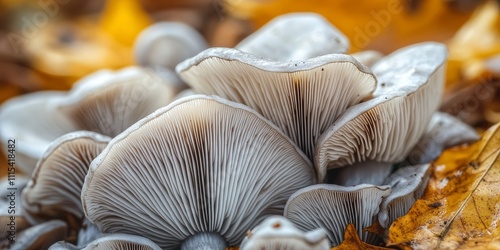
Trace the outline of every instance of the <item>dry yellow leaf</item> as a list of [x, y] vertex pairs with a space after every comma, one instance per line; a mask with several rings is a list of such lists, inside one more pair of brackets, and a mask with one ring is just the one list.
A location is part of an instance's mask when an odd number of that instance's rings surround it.
[[447, 84], [453, 84], [461, 80], [469, 81], [478, 78], [483, 77], [487, 68], [484, 61], [487, 58], [500, 53], [500, 6], [497, 1], [487, 1], [476, 10], [469, 20], [457, 32], [448, 44], [449, 50], [449, 58], [447, 74]]
[[470, 146], [464, 146], [446, 150], [434, 164], [433, 172], [426, 191], [423, 197], [417, 201], [406, 215], [396, 220], [389, 229], [389, 239], [388, 246], [394, 246], [405, 249], [500, 249], [500, 185], [500, 123], [487, 130], [480, 141]]
[[353, 224], [348, 224], [348, 225], [345, 231], [344, 236], [343, 242], [339, 245], [332, 248], [330, 249], [333, 250], [351, 250], [355, 249], [370, 250], [380, 250], [389, 249], [384, 247], [374, 246], [369, 244], [362, 241], [361, 240], [355, 227]]
[[142, 30], [152, 24], [152, 20], [142, 8], [137, 0], [108, 0], [103, 14], [101, 18], [101, 25], [104, 31], [113, 37], [117, 41], [126, 46], [131, 47], [134, 43], [136, 38]]

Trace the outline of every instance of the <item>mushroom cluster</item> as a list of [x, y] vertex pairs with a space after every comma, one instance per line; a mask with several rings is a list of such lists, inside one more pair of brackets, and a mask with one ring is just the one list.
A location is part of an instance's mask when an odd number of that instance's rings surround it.
[[[208, 48], [201, 36], [188, 26], [175, 23], [162, 23], [152, 26], [141, 35], [136, 44], [137, 64], [154, 69], [135, 67], [115, 72], [101, 71], [84, 78], [69, 92], [36, 93], [11, 100], [0, 107], [0, 139], [15, 137], [18, 142], [18, 167], [32, 176], [23, 191], [19, 222], [25, 222], [19, 241], [10, 246], [14, 249], [131, 249], [223, 249], [230, 246], [239, 246], [243, 249], [324, 249], [341, 244], [347, 224], [354, 224], [362, 241], [378, 245], [382, 238], [363, 229], [375, 223], [386, 229], [397, 217], [403, 216], [423, 193], [429, 176], [429, 163], [446, 147], [478, 139], [476, 132], [451, 116], [436, 112], [441, 102], [447, 53], [445, 45], [429, 42], [405, 47], [387, 56], [371, 51], [348, 55], [349, 42], [343, 34], [319, 15], [308, 13], [294, 13], [278, 17], [244, 40], [234, 48]], [[446, 130], [446, 126], [456, 126], [454, 134]], [[189, 87], [179, 98], [174, 96]]]

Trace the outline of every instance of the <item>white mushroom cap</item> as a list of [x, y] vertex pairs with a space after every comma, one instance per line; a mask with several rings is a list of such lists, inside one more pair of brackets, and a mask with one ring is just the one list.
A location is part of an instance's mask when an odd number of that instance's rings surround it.
[[101, 237], [91, 242], [86, 246], [82, 248], [73, 245], [63, 241], [58, 242], [50, 247], [49, 250], [114, 250], [161, 250], [161, 248], [153, 242], [147, 238], [135, 235], [127, 234], [108, 234]]
[[168, 104], [174, 96], [174, 92], [165, 84], [166, 83], [150, 70], [134, 67], [129, 67], [115, 73], [112, 78], [100, 78], [106, 81], [96, 81], [86, 85], [79, 84], [75, 89], [69, 92], [67, 98], [58, 99], [56, 102], [59, 110], [77, 124], [79, 130], [87, 130], [96, 132], [108, 136], [113, 137], [120, 133], [140, 119], [150, 114], [155, 110]]
[[186, 59], [195, 55], [208, 47], [207, 43], [201, 34], [190, 26], [180, 22], [158, 22], [143, 30], [139, 35], [134, 46], [135, 59], [139, 65], [152, 67], [159, 66], [173, 70], [177, 64]]
[[388, 177], [384, 184], [391, 186], [392, 191], [390, 195], [384, 198], [378, 216], [379, 224], [383, 227], [387, 229], [394, 220], [406, 214], [411, 207], [423, 194], [428, 182], [430, 174], [429, 168], [430, 164], [422, 164], [424, 165], [410, 166], [399, 169]]
[[373, 70], [379, 81], [377, 88], [374, 94], [375, 98], [349, 108], [317, 141], [314, 161], [320, 177], [324, 177], [328, 168], [335, 168], [370, 160], [380, 162], [398, 162], [404, 159], [422, 136], [433, 114], [439, 106], [444, 83], [444, 65], [447, 53], [444, 45], [436, 43], [423, 43], [404, 48], [386, 57], [373, 66]]
[[358, 103], [373, 91], [376, 81], [370, 70], [348, 55], [338, 54], [332, 54], [301, 61], [282, 62], [270, 61], [235, 49], [213, 48], [204, 51], [195, 57], [185, 61], [177, 66], [177, 71], [183, 80], [191, 86], [198, 93], [219, 95], [232, 101], [242, 103], [252, 108], [274, 123], [288, 135], [308, 156], [312, 158], [315, 141], [337, 118], [347, 108]]
[[78, 219], [83, 218], [83, 213], [81, 205], [81, 189], [91, 162], [104, 148], [111, 139], [111, 138], [92, 132], [86, 131], [77, 131], [65, 135], [55, 140], [38, 163], [33, 173], [32, 178], [22, 193], [23, 209], [24, 215], [33, 225], [51, 219], [62, 219], [66, 218], [66, 213], [70, 213]]
[[339, 185], [342, 186], [353, 186], [361, 184], [383, 185], [383, 184], [386, 179], [390, 174], [393, 168], [392, 163], [384, 163], [369, 161], [365, 162], [357, 163], [353, 165], [329, 170], [327, 174], [327, 179], [326, 183]]
[[288, 219], [296, 225], [300, 230], [307, 231], [318, 228], [322, 228], [326, 229], [329, 239], [334, 246], [342, 242], [344, 231], [348, 224], [354, 224], [361, 239], [366, 242], [375, 241], [375, 236], [361, 230], [371, 225], [379, 211], [379, 206], [383, 198], [390, 194], [390, 186], [377, 186], [365, 184], [351, 187], [346, 187], [330, 184], [318, 184], [301, 189], [291, 196], [286, 205], [284, 215]]
[[52, 220], [29, 228], [23, 231], [19, 232], [16, 236], [15, 242], [7, 249], [14, 250], [47, 249], [53, 244], [64, 239], [66, 237], [67, 227], [66, 222], [59, 220]]
[[305, 13], [294, 13], [281, 15], [275, 18], [239, 43], [235, 48], [248, 53], [278, 61], [303, 60], [327, 54], [336, 53], [346, 53], [349, 49], [349, 39], [324, 18], [316, 13]]
[[0, 108], [0, 135], [1, 143], [3, 148], [2, 152], [8, 152], [7, 143], [9, 139], [16, 139], [16, 166], [21, 171], [27, 174], [31, 174], [38, 160], [44, 153], [51, 141], [63, 134], [70, 132], [76, 127], [75, 123], [52, 107], [50, 105], [51, 100], [63, 97], [65, 92], [59, 91], [44, 91], [23, 95], [12, 99], [2, 104]]
[[252, 249], [269, 250], [279, 249], [288, 250], [301, 250], [305, 249], [316, 250], [326, 250], [330, 249], [330, 243], [324, 229], [320, 228], [307, 232], [303, 232], [295, 227], [292, 223], [282, 216], [270, 216], [255, 228], [248, 232], [240, 247], [241, 250], [254, 250]]
[[174, 96], [174, 92], [162, 81], [147, 70], [131, 67], [116, 72], [104, 71], [97, 72], [86, 77], [76, 83], [74, 88], [69, 93], [48, 91], [35, 93], [15, 98], [0, 106], [0, 136], [4, 149], [9, 139], [16, 139], [16, 165], [24, 172], [30, 174], [53, 140], [72, 131], [83, 130], [95, 131], [110, 136], [116, 135], [132, 124], [159, 108], [168, 104]]
[[188, 241], [191, 237], [220, 235], [229, 245], [236, 245], [242, 240], [247, 230], [253, 227], [266, 217], [273, 214], [281, 214], [287, 199], [296, 190], [315, 183], [315, 172], [309, 160], [277, 127], [246, 106], [228, 101], [219, 97], [196, 96], [180, 99], [143, 119], [112, 140], [104, 150], [92, 163], [82, 191], [82, 202], [86, 216], [105, 233], [133, 233], [147, 237], [164, 249], [178, 249], [183, 241]]
[[428, 163], [437, 158], [445, 148], [451, 147], [460, 144], [473, 142], [479, 140], [480, 136], [472, 127], [453, 116], [446, 113], [436, 112], [432, 117], [425, 132], [417, 144], [412, 150], [408, 157], [409, 164], [417, 164]]

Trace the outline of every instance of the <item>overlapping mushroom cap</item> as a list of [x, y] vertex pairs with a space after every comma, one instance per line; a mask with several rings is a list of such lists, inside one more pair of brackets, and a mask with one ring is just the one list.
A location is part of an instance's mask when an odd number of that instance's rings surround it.
[[281, 15], [275, 18], [239, 43], [235, 48], [245, 52], [273, 60], [282, 61], [298, 60], [307, 59], [331, 53], [346, 53], [349, 49], [349, 39], [323, 17], [315, 13], [305, 13], [294, 13]]
[[134, 49], [135, 59], [136, 63], [142, 66], [151, 68], [160, 76], [168, 79], [175, 89], [181, 89], [185, 88], [185, 84], [179, 78], [175, 72], [175, 66], [182, 61], [197, 54], [208, 47], [207, 43], [201, 34], [192, 27], [180, 22], [159, 22], [150, 26], [141, 32], [135, 42]]
[[74, 245], [67, 242], [61, 241], [54, 244], [50, 246], [49, 250], [161, 250], [161, 248], [149, 239], [140, 236], [127, 234], [110, 234], [102, 236], [83, 247], [78, 247]]
[[352, 56], [341, 54], [330, 54], [305, 60], [282, 62], [265, 59], [236, 49], [218, 48], [211, 48], [180, 64], [176, 68], [182, 79], [198, 93], [219, 95], [232, 101], [242, 103], [252, 108], [274, 123], [288, 135], [308, 156], [312, 158], [315, 141], [337, 118], [344, 111], [351, 106], [358, 103], [375, 89], [376, 79], [369, 69], [359, 63]]
[[384, 198], [383, 202], [382, 202], [378, 216], [379, 223], [383, 228], [388, 228], [395, 219], [406, 214], [416, 200], [420, 198], [423, 194], [430, 176], [430, 172], [429, 170], [430, 164], [421, 164], [423, 165], [409, 166], [399, 169], [388, 177], [383, 184], [390, 186], [392, 191], [390, 195]]
[[86, 216], [105, 233], [130, 233], [147, 237], [164, 249], [186, 248], [204, 243], [207, 247], [219, 248], [240, 243], [246, 232], [268, 216], [282, 213], [288, 197], [296, 190], [315, 183], [315, 172], [306, 156], [274, 125], [250, 108], [218, 97], [196, 96], [181, 99], [143, 119], [112, 140], [104, 150], [92, 163], [82, 191], [82, 202]]
[[167, 105], [175, 95], [168, 86], [153, 74], [146, 70], [134, 67], [114, 72], [105, 70], [92, 74], [78, 82], [70, 92], [39, 92], [15, 98], [7, 102], [0, 107], [0, 137], [5, 144], [8, 139], [16, 138], [16, 165], [24, 172], [30, 174], [52, 141], [61, 136], [72, 131], [83, 130], [93, 131], [112, 137], [118, 134], [137, 121], [160, 107]]
[[81, 189], [91, 162], [104, 148], [111, 139], [111, 138], [92, 132], [86, 131], [77, 131], [65, 135], [55, 140], [38, 163], [33, 173], [32, 178], [22, 193], [23, 211], [26, 218], [33, 224], [35, 224], [52, 219], [66, 219], [69, 213], [77, 220], [83, 219], [83, 211], [81, 205]]
[[409, 164], [419, 164], [428, 163], [437, 158], [445, 148], [466, 143], [474, 142], [480, 138], [479, 134], [469, 125], [446, 113], [436, 112], [432, 117], [425, 132], [419, 141], [411, 151], [407, 159]]
[[341, 243], [344, 231], [348, 224], [354, 224], [361, 239], [364, 241], [372, 243], [376, 241], [376, 236], [362, 230], [370, 225], [374, 222], [383, 198], [389, 195], [391, 191], [390, 186], [377, 186], [365, 184], [349, 187], [340, 186], [331, 184], [317, 184], [301, 189], [291, 196], [286, 205], [284, 216], [296, 225], [300, 229], [304, 231], [309, 231], [318, 228], [322, 228], [327, 231], [328, 237], [334, 246]]
[[374, 98], [351, 107], [322, 134], [316, 145], [314, 161], [320, 177], [325, 176], [327, 168], [335, 168], [369, 160], [381, 162], [398, 162], [404, 159], [422, 136], [433, 114], [439, 106], [444, 85], [444, 65], [447, 53], [444, 45], [436, 43], [423, 43], [404, 48], [380, 60], [372, 68], [379, 82], [373, 94]]

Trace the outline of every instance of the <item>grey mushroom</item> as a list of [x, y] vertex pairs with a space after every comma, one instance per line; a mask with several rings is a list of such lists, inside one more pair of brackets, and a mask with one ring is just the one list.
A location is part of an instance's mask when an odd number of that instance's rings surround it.
[[178, 100], [143, 119], [112, 140], [104, 150], [92, 163], [82, 191], [82, 202], [86, 216], [104, 233], [129, 233], [147, 237], [164, 249], [192, 249], [203, 244], [204, 249], [219, 249], [239, 244], [247, 231], [255, 226], [268, 216], [282, 213], [288, 197], [297, 190], [315, 182], [315, 172], [310, 162], [295, 144], [274, 125], [250, 108], [218, 97], [194, 96]]
[[136, 41], [134, 47], [135, 60], [139, 65], [153, 69], [156, 73], [164, 78], [178, 90], [185, 88], [185, 84], [181, 81], [175, 72], [175, 66], [182, 61], [197, 54], [208, 47], [207, 43], [201, 34], [190, 26], [180, 22], [159, 22], [150, 26], [141, 32]]
[[100, 237], [91, 242], [84, 247], [78, 247], [67, 242], [63, 241], [58, 242], [50, 246], [49, 250], [161, 250], [161, 248], [149, 239], [140, 236], [128, 234], [107, 234]]
[[65, 239], [67, 230], [67, 225], [64, 221], [58, 220], [51, 220], [24, 230], [18, 233], [13, 244], [8, 244], [8, 241], [3, 243], [0, 247], [3, 249], [18, 250], [32, 250], [47, 249], [54, 243]]
[[64, 135], [53, 142], [45, 154], [38, 163], [33, 173], [32, 178], [22, 193], [23, 211], [25, 216], [32, 224], [36, 224], [53, 219], [66, 219], [69, 214], [76, 220], [81, 220], [84, 216], [81, 204], [81, 189], [91, 162], [104, 148], [111, 139], [111, 138], [92, 132], [86, 131], [78, 131]]
[[296, 225], [300, 230], [309, 231], [318, 228], [324, 228], [327, 232], [329, 239], [334, 246], [339, 245], [342, 241], [345, 230], [348, 224], [354, 224], [361, 239], [366, 242], [371, 243], [377, 242], [377, 237], [371, 233], [363, 232], [363, 229], [373, 224], [379, 211], [379, 207], [383, 198], [389, 195], [391, 191], [389, 186], [378, 186], [363, 184], [357, 186], [347, 187], [330, 184], [318, 184], [301, 189], [291, 196], [286, 205], [284, 215], [288, 219]]
[[421, 164], [423, 165], [410, 166], [399, 169], [389, 176], [383, 185], [391, 186], [391, 194], [384, 198], [378, 216], [379, 223], [383, 228], [388, 228], [395, 219], [404, 215], [408, 212], [411, 207], [423, 194], [428, 182], [430, 174], [429, 168], [430, 164]]
[[213, 48], [204, 51], [196, 56], [181, 63], [176, 68], [182, 79], [198, 93], [219, 95], [232, 101], [242, 103], [252, 108], [274, 123], [281, 129], [312, 159], [314, 144], [321, 134], [349, 107], [358, 103], [375, 89], [376, 79], [370, 70], [348, 55], [338, 54], [330, 54], [306, 60], [285, 62], [280, 62], [264, 59], [235, 49]]
[[335, 122], [318, 140], [315, 151], [314, 162], [319, 174], [320, 178], [325, 176], [328, 169], [336, 168], [351, 165], [358, 162], [371, 161], [393, 163], [399, 162], [405, 159], [424, 133], [433, 114], [439, 106], [444, 86], [444, 66], [447, 54], [445, 45], [437, 43], [423, 43], [401, 49], [382, 59], [372, 67], [379, 81], [376, 89], [373, 94], [374, 98], [351, 107], [346, 111]]
[[137, 121], [160, 107], [167, 105], [172, 99], [175, 93], [159, 77], [150, 71], [135, 67], [131, 67], [115, 72], [104, 70], [90, 75], [77, 82], [69, 92], [44, 91], [17, 97], [3, 104], [0, 108], [0, 136], [4, 149], [9, 138], [16, 138], [16, 164], [23, 173], [31, 174], [37, 162], [48, 148], [51, 142], [61, 136], [70, 132], [81, 130], [93, 131], [108, 136], [113, 137], [118, 134]]
[[480, 136], [472, 127], [451, 115], [437, 111], [432, 117], [425, 132], [419, 141], [411, 151], [407, 159], [409, 164], [419, 164], [428, 163], [437, 158], [445, 148], [454, 146], [466, 143], [470, 143], [479, 140]]

